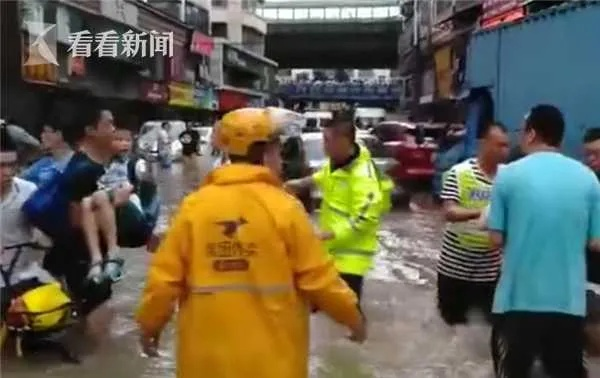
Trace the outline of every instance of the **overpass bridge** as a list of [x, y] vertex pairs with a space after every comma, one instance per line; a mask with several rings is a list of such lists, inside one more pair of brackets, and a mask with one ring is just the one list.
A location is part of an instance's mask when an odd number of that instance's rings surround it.
[[398, 64], [398, 39], [402, 25], [399, 0], [370, 0], [324, 1], [320, 0], [286, 1], [270, 0], [256, 12], [268, 22], [265, 51], [267, 57], [278, 62], [280, 68], [385, 68], [396, 69]]

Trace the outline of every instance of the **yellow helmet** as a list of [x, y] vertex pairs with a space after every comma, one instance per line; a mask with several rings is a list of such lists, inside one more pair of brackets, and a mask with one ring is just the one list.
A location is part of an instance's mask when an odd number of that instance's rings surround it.
[[33, 330], [43, 330], [51, 328], [57, 325], [67, 314], [70, 309], [66, 305], [71, 302], [69, 298], [62, 289], [58, 282], [54, 282], [37, 287], [24, 293], [21, 297], [28, 312], [32, 314], [32, 324], [29, 324]]
[[273, 140], [279, 133], [277, 125], [273, 121], [267, 109], [257, 108], [243, 108], [226, 113], [215, 131], [218, 146], [227, 153], [231, 155], [242, 156], [246, 156], [251, 145], [258, 142], [268, 142]]

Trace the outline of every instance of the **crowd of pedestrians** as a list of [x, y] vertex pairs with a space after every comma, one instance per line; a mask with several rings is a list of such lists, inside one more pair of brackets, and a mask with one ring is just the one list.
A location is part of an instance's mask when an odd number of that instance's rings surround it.
[[[135, 316], [141, 330], [141, 344], [145, 354], [156, 357], [162, 331], [173, 314], [177, 313], [178, 354], [177, 377], [196, 377], [198, 370], [211, 377], [308, 377], [309, 314], [320, 310], [348, 328], [351, 340], [362, 342], [367, 338], [366, 318], [360, 305], [365, 275], [372, 267], [381, 217], [390, 210], [391, 181], [374, 164], [368, 150], [357, 143], [353, 118], [340, 111], [322, 132], [327, 163], [308, 177], [283, 182], [281, 147], [284, 128], [271, 109], [246, 108], [227, 113], [213, 131], [213, 147], [220, 152], [219, 163], [181, 203], [150, 264], [145, 288]], [[583, 141], [587, 166], [559, 152], [566, 125], [561, 111], [552, 105], [537, 105], [526, 115], [519, 143], [524, 156], [508, 164], [510, 149], [506, 126], [495, 121], [480, 128], [477, 154], [445, 171], [441, 196], [446, 227], [438, 263], [437, 305], [441, 319], [450, 327], [471, 322], [478, 311], [491, 326], [490, 353], [497, 377], [529, 378], [536, 358], [552, 378], [586, 378], [585, 360], [587, 302], [597, 300], [587, 291], [587, 281], [600, 282], [600, 144], [600, 129], [589, 129]], [[31, 328], [33, 323], [14, 314], [43, 316], [45, 329], [59, 324], [69, 303], [83, 319], [107, 302], [126, 265], [118, 246], [139, 247], [154, 243], [153, 230], [158, 215], [156, 186], [148, 160], [132, 153], [131, 132], [117, 128], [110, 110], [93, 110], [82, 123], [85, 128], [72, 128], [50, 123], [44, 126], [40, 140], [49, 154], [19, 174], [16, 142], [6, 126], [0, 126], [0, 193], [2, 209], [2, 300], [3, 340], [8, 330]], [[323, 198], [316, 226], [293, 194], [313, 187], [320, 190]], [[189, 127], [180, 134], [185, 164], [197, 170], [199, 132]], [[45, 256], [38, 251], [45, 242], [49, 249]], [[40, 295], [52, 300], [38, 301]]]

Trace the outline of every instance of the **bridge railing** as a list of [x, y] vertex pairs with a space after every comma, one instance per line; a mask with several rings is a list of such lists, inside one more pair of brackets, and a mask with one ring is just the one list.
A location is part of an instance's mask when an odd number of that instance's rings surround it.
[[257, 9], [257, 14], [264, 19], [272, 21], [290, 22], [297, 21], [301, 22], [327, 20], [328, 21], [338, 21], [369, 20], [396, 19], [401, 17], [400, 7], [396, 5], [394, 6], [351, 7], [334, 6], [330, 6], [303, 8], [296, 8], [280, 7], [282, 8], [269, 7]]
[[279, 85], [277, 91], [280, 96], [290, 99], [327, 100], [353, 101], [368, 100], [397, 101], [402, 93], [402, 85], [398, 83], [389, 84], [385, 83], [375, 84], [356, 82], [341, 83], [335, 82], [308, 82], [306, 83], [283, 83]]

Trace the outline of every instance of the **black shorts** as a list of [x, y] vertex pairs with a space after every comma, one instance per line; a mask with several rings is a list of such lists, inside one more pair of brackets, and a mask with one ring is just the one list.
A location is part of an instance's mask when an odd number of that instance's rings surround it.
[[503, 378], [529, 378], [535, 359], [539, 357], [547, 375], [553, 378], [587, 378], [587, 372], [584, 361], [584, 317], [555, 313], [515, 312], [510, 312], [494, 316], [491, 343], [492, 356], [496, 377]]
[[363, 286], [363, 280], [364, 282], [363, 276], [353, 274], [341, 273], [340, 272], [340, 276], [357, 296], [358, 298], [359, 303], [360, 301], [362, 296]]
[[84, 317], [112, 296], [112, 284], [109, 280], [105, 280], [100, 284], [91, 283], [87, 278], [90, 264], [89, 253], [82, 233], [78, 232], [72, 232], [69, 237], [64, 240], [55, 240], [52, 248], [46, 256], [44, 262], [44, 268], [57, 278], [64, 278], [68, 290], [72, 298], [77, 304], [79, 312]]
[[457, 279], [438, 273], [437, 288], [437, 305], [439, 313], [445, 323], [449, 325], [466, 324], [468, 321], [468, 314], [473, 310], [479, 310], [489, 322], [495, 292], [496, 282], [474, 282]]

